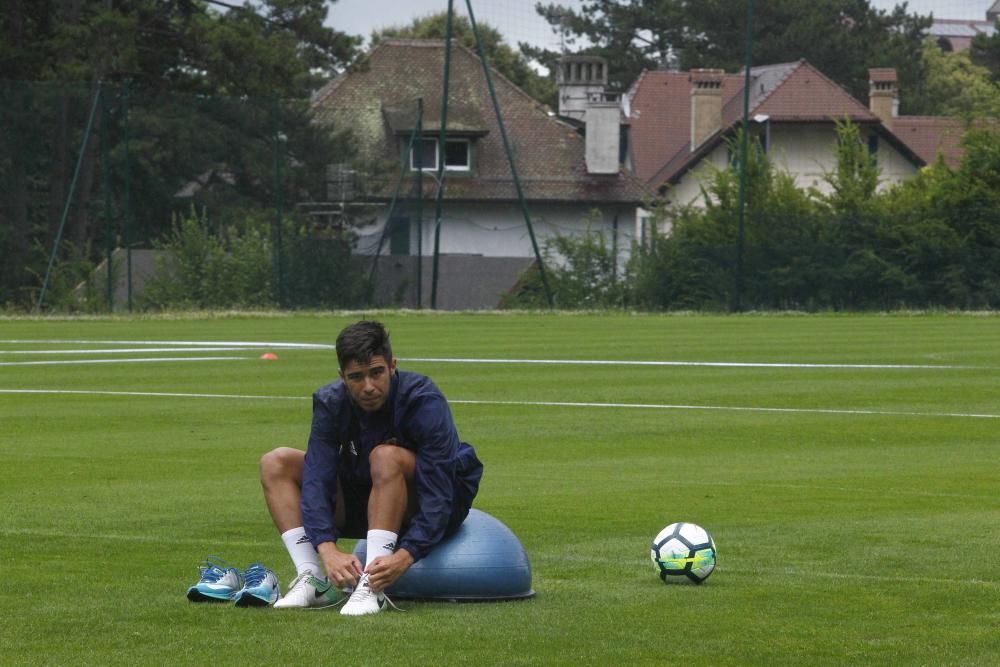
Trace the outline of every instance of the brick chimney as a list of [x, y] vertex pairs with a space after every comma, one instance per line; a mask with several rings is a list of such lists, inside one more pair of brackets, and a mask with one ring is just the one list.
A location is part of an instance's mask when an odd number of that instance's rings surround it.
[[870, 68], [869, 73], [870, 92], [869, 97], [869, 107], [872, 113], [878, 117], [887, 128], [892, 129], [894, 119], [898, 114], [898, 97], [897, 76], [895, 68]]
[[695, 150], [699, 146], [710, 136], [722, 127], [722, 85], [724, 70], [718, 69], [695, 69], [690, 72], [689, 79], [691, 83], [691, 151]]

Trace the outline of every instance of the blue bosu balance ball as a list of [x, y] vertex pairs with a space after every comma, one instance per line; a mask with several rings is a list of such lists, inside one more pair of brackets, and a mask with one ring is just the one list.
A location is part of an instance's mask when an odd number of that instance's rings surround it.
[[[462, 601], [483, 601], [527, 598], [534, 595], [531, 585], [531, 569], [526, 552], [515, 534], [503, 523], [487, 513], [472, 508], [469, 514], [458, 530], [435, 547], [429, 555], [414, 564], [386, 593], [393, 597], [408, 599], [432, 599]], [[364, 564], [366, 552], [366, 540], [360, 540], [352, 551]]]

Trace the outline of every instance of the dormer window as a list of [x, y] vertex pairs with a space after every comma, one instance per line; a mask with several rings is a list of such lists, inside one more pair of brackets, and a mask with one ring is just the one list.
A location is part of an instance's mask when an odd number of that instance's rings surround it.
[[[450, 138], [445, 141], [444, 160], [444, 167], [446, 171], [471, 171], [471, 140], [462, 138]], [[438, 138], [423, 138], [416, 142], [411, 155], [410, 170], [438, 171]]]

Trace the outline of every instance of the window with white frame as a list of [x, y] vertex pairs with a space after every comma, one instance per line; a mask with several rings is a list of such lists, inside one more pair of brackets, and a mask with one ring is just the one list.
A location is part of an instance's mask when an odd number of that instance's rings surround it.
[[[471, 141], [467, 139], [458, 139], [450, 138], [445, 141], [444, 160], [444, 166], [446, 171], [471, 171]], [[410, 160], [410, 170], [434, 171], [438, 170], [438, 138], [423, 138], [415, 142]]]

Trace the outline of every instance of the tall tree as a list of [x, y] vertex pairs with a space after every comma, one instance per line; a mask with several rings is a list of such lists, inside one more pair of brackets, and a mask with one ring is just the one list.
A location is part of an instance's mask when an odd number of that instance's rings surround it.
[[[103, 81], [87, 151], [80, 163], [76, 194], [66, 222], [67, 249], [78, 258], [95, 258], [102, 249], [107, 202], [96, 197], [101, 179], [108, 172], [117, 208], [124, 207], [126, 136], [128, 140], [128, 177], [139, 225], [148, 239], [168, 228], [178, 189], [211, 170], [233, 184], [237, 203], [260, 206], [273, 203], [279, 197], [322, 197], [323, 169], [343, 147], [310, 123], [308, 95], [353, 59], [361, 40], [324, 25], [328, 3], [323, 0], [263, 0], [241, 6], [214, 0], [9, 0], [0, 11], [0, 205], [0, 253], [4, 258], [0, 279], [0, 303], [27, 301], [25, 289], [36, 283], [62, 216], [92, 103]], [[279, 175], [286, 191], [279, 194]]]
[[[536, 9], [556, 31], [564, 35], [569, 46], [581, 46], [608, 59], [612, 85], [625, 91], [643, 69], [717, 67], [732, 72], [740, 70], [745, 62], [745, 4], [723, 0], [586, 0], [578, 11], [560, 4], [536, 4]], [[930, 18], [907, 14], [905, 3], [889, 12], [873, 8], [867, 0], [778, 0], [756, 3], [753, 30], [753, 64], [764, 65], [806, 59], [860, 100], [867, 95], [867, 70], [871, 67], [896, 67], [901, 85], [913, 87], [921, 77], [921, 38], [930, 24]], [[559, 55], [554, 52], [522, 46], [522, 51], [550, 66]]]
[[[525, 56], [505, 43], [500, 31], [488, 24], [477, 21], [477, 27], [487, 59], [490, 65], [536, 99], [554, 107], [557, 103], [555, 82], [535, 71]], [[386, 38], [429, 39], [443, 40], [447, 34], [447, 12], [441, 12], [414, 19], [409, 26], [387, 28], [372, 34], [373, 45]], [[469, 18], [456, 14], [453, 18], [453, 38], [474, 52], [477, 48], [475, 37]]]
[[1000, 19], [995, 24], [995, 29], [992, 34], [980, 33], [974, 38], [970, 47], [970, 57], [973, 63], [988, 69], [994, 82], [1000, 84]]
[[926, 74], [924, 85], [916, 100], [918, 105], [914, 112], [923, 115], [936, 115], [959, 116], [968, 119], [987, 117], [1000, 117], [1000, 83], [992, 79], [991, 72], [988, 68], [973, 62], [969, 50], [944, 52], [929, 38], [925, 41], [923, 57]]

